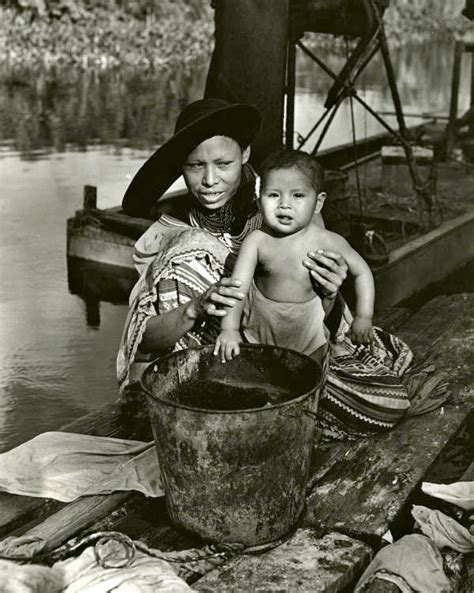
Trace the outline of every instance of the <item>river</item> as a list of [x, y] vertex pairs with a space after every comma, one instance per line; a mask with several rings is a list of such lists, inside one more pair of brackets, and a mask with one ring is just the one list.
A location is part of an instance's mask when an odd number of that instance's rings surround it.
[[[119, 204], [128, 182], [150, 151], [168, 136], [180, 107], [202, 96], [206, 69], [205, 64], [189, 71], [153, 74], [122, 71], [85, 71], [72, 69], [16, 70], [0, 67], [0, 278], [0, 451], [6, 450], [43, 431], [52, 430], [114, 399], [117, 395], [115, 376], [115, 357], [127, 308], [125, 304], [100, 303], [100, 327], [87, 325], [84, 301], [68, 289], [66, 257], [66, 222], [82, 204], [83, 184], [98, 185], [100, 208]], [[407, 112], [446, 114], [449, 106], [452, 48], [448, 43], [403, 48], [393, 54], [402, 101]], [[308, 131], [320, 113], [330, 81], [307, 57], [300, 56], [298, 61], [295, 128], [302, 136]], [[376, 59], [358, 83], [359, 92], [377, 111], [392, 111], [392, 103], [381, 63]], [[347, 103], [341, 109], [322, 148], [351, 140], [350, 107]], [[369, 115], [356, 106], [356, 137], [360, 138], [380, 130]], [[464, 61], [459, 111], [468, 106], [470, 65]], [[329, 54], [325, 58], [335, 71], [340, 69], [344, 58]]]

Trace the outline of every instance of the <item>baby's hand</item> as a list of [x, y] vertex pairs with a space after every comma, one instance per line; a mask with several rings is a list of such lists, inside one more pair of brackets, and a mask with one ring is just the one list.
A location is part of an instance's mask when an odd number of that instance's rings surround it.
[[221, 331], [217, 339], [213, 353], [216, 357], [220, 353], [222, 362], [224, 363], [228, 360], [232, 360], [233, 356], [238, 356], [240, 352], [239, 344], [243, 341], [242, 340], [239, 330], [226, 329]]
[[351, 326], [351, 338], [354, 344], [370, 344], [373, 340], [373, 333], [372, 320], [369, 318], [355, 316]]

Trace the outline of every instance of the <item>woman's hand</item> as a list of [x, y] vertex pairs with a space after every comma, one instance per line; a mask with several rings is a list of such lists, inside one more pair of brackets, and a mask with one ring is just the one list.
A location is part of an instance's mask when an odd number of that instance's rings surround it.
[[307, 257], [303, 260], [303, 264], [310, 272], [311, 277], [316, 290], [321, 297], [335, 298], [343, 282], [347, 276], [348, 267], [343, 257], [338, 253], [327, 250], [319, 250], [316, 252], [308, 252]]
[[221, 279], [220, 281], [212, 285], [201, 295], [189, 303], [187, 314], [188, 317], [195, 320], [202, 320], [208, 315], [219, 317], [224, 317], [227, 313], [227, 308], [235, 306], [236, 303], [244, 299], [245, 295], [240, 289], [241, 281], [231, 278], [226, 277]]

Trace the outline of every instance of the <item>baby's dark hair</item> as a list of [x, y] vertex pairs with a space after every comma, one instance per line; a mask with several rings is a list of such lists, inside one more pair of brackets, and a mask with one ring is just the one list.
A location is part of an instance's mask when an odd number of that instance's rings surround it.
[[260, 167], [260, 173], [263, 182], [265, 176], [271, 171], [277, 169], [287, 169], [293, 167], [298, 168], [310, 181], [311, 185], [316, 192], [324, 191], [324, 170], [314, 157], [305, 152], [299, 150], [283, 149], [270, 154], [265, 158]]

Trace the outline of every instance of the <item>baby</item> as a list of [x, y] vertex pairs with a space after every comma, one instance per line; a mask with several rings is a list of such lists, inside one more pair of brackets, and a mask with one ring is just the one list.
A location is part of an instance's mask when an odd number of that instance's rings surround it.
[[307, 256], [308, 250], [330, 250], [340, 253], [344, 258], [355, 281], [356, 307], [351, 329], [351, 337], [355, 344], [364, 344], [372, 341], [372, 321], [374, 305], [374, 283], [370, 267], [343, 237], [319, 226], [312, 217], [322, 210], [326, 195], [322, 190], [324, 180], [323, 170], [313, 157], [301, 151], [283, 150], [268, 156], [262, 165], [259, 205], [263, 216], [263, 227], [249, 234], [243, 242], [236, 260], [232, 277], [241, 281], [241, 289], [247, 296], [245, 300], [228, 309], [221, 322], [221, 331], [217, 339], [214, 352], [224, 362], [239, 354], [239, 345], [242, 341], [240, 326], [247, 341], [290, 348], [320, 360], [327, 347], [327, 331], [324, 324], [325, 313], [309, 272], [302, 262]]

